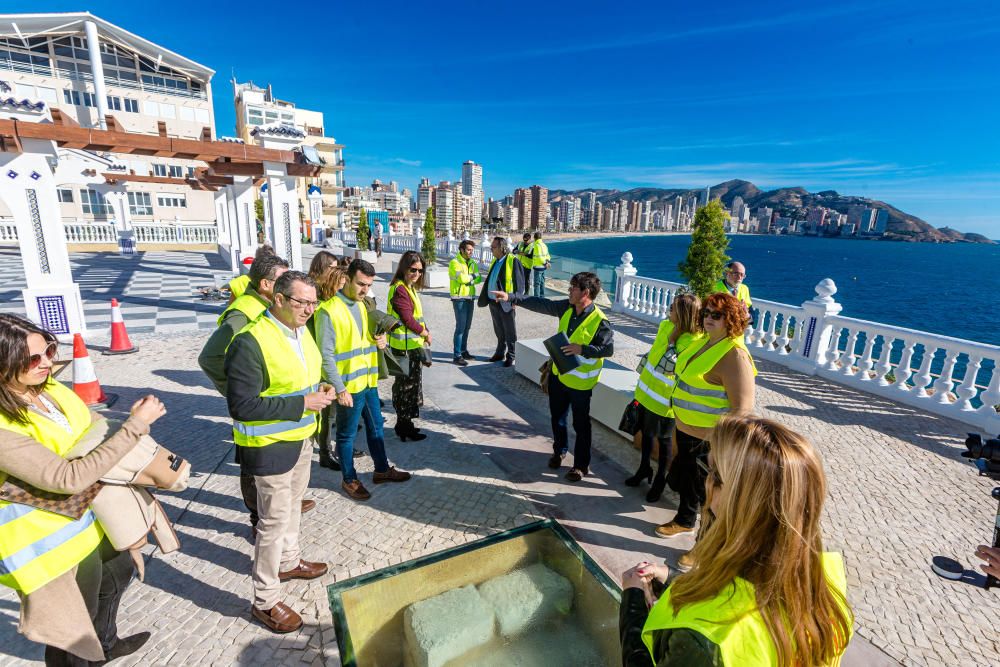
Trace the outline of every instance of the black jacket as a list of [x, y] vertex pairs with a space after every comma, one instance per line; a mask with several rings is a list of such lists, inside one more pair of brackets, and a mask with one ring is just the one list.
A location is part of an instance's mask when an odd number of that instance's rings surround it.
[[653, 639], [653, 653], [656, 657], [655, 663], [641, 638], [642, 630], [648, 616], [648, 610], [643, 592], [637, 588], [628, 588], [623, 591], [621, 600], [619, 624], [623, 667], [722, 667], [721, 655], [717, 645], [696, 631], [682, 628], [655, 632]]
[[[493, 285], [488, 285], [489, 269], [483, 274], [484, 282], [477, 303], [478, 307], [485, 307], [489, 305], [490, 301], [488, 294], [489, 291], [505, 291], [505, 287], [507, 278], [506, 255], [496, 261], [501, 263], [501, 267], [498, 273], [498, 281]], [[525, 278], [523, 264], [515, 257], [512, 265], [514, 268], [514, 274], [512, 283], [514, 287], [514, 293], [519, 294], [523, 292], [525, 288]]]

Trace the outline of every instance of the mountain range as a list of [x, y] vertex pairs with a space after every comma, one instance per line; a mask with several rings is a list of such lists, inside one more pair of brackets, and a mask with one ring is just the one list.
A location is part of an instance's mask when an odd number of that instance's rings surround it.
[[[720, 199], [726, 207], [730, 207], [737, 196], [753, 211], [760, 207], [770, 207], [780, 215], [804, 221], [808, 208], [821, 206], [847, 215], [849, 207], [857, 205], [885, 209], [888, 213], [887, 231], [883, 238], [890, 240], [945, 243], [958, 242], [994, 243], [986, 237], [975, 233], [965, 233], [946, 227], [936, 228], [918, 217], [908, 214], [885, 202], [864, 197], [841, 194], [833, 190], [811, 193], [800, 186], [763, 191], [749, 181], [734, 179], [712, 186], [709, 195], [714, 199]], [[704, 189], [669, 189], [646, 187], [640, 187], [625, 191], [614, 189], [549, 190], [549, 201], [557, 201], [566, 196], [578, 197], [585, 192], [594, 192], [601, 203], [605, 205], [620, 200], [661, 202], [674, 199], [678, 196], [685, 198], [702, 195]]]

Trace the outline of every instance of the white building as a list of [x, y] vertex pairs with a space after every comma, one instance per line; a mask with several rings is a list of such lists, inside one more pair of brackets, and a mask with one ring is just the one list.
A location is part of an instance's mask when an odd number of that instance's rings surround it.
[[451, 183], [447, 181], [441, 181], [436, 188], [435, 197], [435, 227], [438, 232], [447, 233], [451, 232], [454, 228], [455, 222], [455, 192]]
[[481, 220], [483, 201], [483, 171], [482, 166], [470, 160], [463, 163], [462, 170], [462, 194], [472, 198], [472, 206], [473, 213], [470, 217], [469, 224], [472, 227], [478, 228]]
[[568, 197], [560, 201], [559, 206], [559, 219], [564, 225], [565, 231], [574, 231], [578, 229], [580, 224], [581, 210], [580, 200], [573, 197]]

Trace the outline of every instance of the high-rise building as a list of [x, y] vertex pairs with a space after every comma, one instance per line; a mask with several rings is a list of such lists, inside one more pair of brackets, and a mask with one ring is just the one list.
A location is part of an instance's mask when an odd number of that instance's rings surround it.
[[559, 204], [560, 209], [559, 216], [559, 220], [563, 223], [565, 231], [574, 231], [578, 229], [580, 224], [581, 205], [580, 200], [574, 197], [569, 197], [562, 200]]
[[739, 196], [734, 197], [734, 198], [730, 208], [732, 218], [738, 221], [742, 218], [742, 215], [744, 207], [744, 200]]
[[418, 186], [417, 205], [417, 212], [421, 215], [425, 215], [428, 208], [435, 206], [435, 188], [427, 178], [422, 178]]
[[514, 192], [515, 205], [518, 209], [522, 230], [545, 230], [549, 214], [548, 189], [542, 186], [534, 185], [529, 188], [519, 188]]
[[581, 194], [580, 199], [581, 211], [593, 211], [597, 202], [596, 193], [587, 191]]
[[454, 228], [455, 218], [455, 192], [452, 185], [449, 181], [441, 181], [436, 188], [435, 197], [435, 227], [437, 231], [447, 233], [451, 232]]
[[519, 228], [519, 209], [512, 205], [506, 205], [504, 208], [504, 221], [510, 231], [517, 231]]
[[770, 231], [773, 214], [772, 208], [768, 207], [758, 207], [756, 218], [757, 216], [759, 226], [758, 233], [767, 233]]
[[472, 208], [474, 212], [470, 221], [470, 225], [478, 228], [481, 219], [483, 203], [483, 171], [482, 166], [470, 160], [463, 163], [462, 170], [462, 194], [471, 197], [473, 201]]

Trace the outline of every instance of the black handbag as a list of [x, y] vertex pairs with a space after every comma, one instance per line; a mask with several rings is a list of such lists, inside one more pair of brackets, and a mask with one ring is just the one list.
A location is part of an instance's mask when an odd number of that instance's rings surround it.
[[639, 401], [632, 399], [626, 406], [622, 416], [618, 427], [620, 431], [633, 435], [640, 430], [641, 426], [639, 422]]
[[411, 360], [408, 354], [397, 355], [393, 352], [387, 350], [384, 356], [389, 375], [393, 377], [409, 377], [411, 372]]

